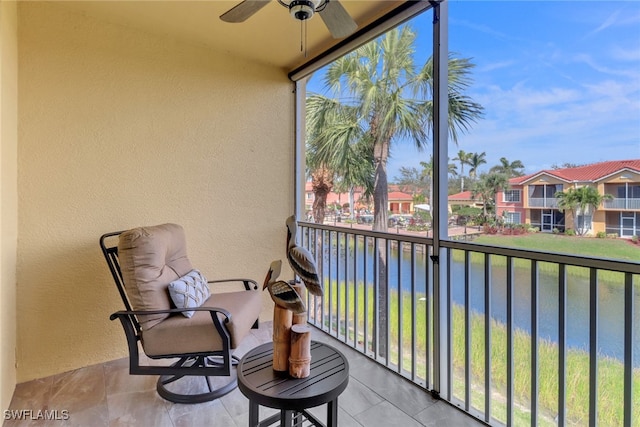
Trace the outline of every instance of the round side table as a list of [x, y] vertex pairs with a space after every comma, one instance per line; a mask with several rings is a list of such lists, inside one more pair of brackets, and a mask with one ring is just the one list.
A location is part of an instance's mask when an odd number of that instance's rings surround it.
[[[273, 343], [266, 343], [251, 350], [240, 361], [237, 370], [239, 390], [250, 400], [249, 427], [262, 427], [271, 425], [279, 420], [281, 426], [302, 425], [303, 420], [310, 420], [314, 425], [323, 426], [321, 422], [306, 410], [327, 403], [327, 427], [337, 427], [338, 397], [345, 389], [349, 380], [349, 365], [344, 355], [332, 347], [312, 340], [310, 376], [302, 379], [295, 379], [273, 370], [272, 366], [273, 350]], [[259, 405], [280, 409], [280, 413], [259, 422]]]

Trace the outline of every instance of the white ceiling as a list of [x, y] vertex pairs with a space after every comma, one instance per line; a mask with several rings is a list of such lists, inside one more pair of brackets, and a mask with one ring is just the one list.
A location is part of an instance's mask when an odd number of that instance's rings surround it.
[[[330, 34], [319, 16], [315, 16], [307, 22], [307, 59], [301, 51], [301, 23], [290, 16], [287, 9], [274, 0], [253, 16], [243, 23], [233, 24], [220, 21], [219, 16], [240, 2], [223, 0], [205, 1], [151, 1], [147, 0], [131, 1], [109, 0], [105, 1], [64, 1], [58, 2], [61, 6], [105, 21], [175, 38], [189, 43], [202, 44], [218, 50], [259, 62], [277, 66], [288, 71], [306, 62], [311, 58], [337, 42]], [[361, 28], [404, 2], [399, 0], [341, 0], [341, 3]]]

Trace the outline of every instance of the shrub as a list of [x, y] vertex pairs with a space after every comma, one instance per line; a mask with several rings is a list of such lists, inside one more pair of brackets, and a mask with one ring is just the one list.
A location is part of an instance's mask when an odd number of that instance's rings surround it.
[[601, 231], [599, 231], [598, 233], [597, 231], [596, 237], [602, 239], [607, 237], [607, 234], [605, 232]]
[[638, 235], [634, 235], [631, 237], [631, 241], [635, 244], [638, 244], [639, 243], [639, 239]]
[[559, 229], [557, 228], [553, 228], [552, 232], [554, 233], [552, 234], [559, 234]]
[[565, 231], [565, 235], [570, 236], [575, 236], [576, 234], [574, 230], [572, 229], [568, 229]]
[[606, 237], [609, 238], [614, 238], [612, 239], [618, 238], [618, 233], [610, 233], [606, 234]]
[[496, 225], [492, 225], [487, 223], [485, 223], [483, 229], [485, 234], [489, 234], [493, 235], [497, 234], [499, 229], [498, 228]]

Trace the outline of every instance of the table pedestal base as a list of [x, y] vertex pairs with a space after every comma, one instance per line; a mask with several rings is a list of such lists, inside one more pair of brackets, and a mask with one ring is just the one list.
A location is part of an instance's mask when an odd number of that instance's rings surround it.
[[337, 399], [327, 402], [327, 425], [324, 424], [306, 410], [298, 411], [281, 409], [279, 414], [275, 414], [259, 422], [259, 406], [257, 403], [250, 401], [249, 416], [249, 427], [267, 427], [272, 425], [279, 421], [281, 427], [301, 427], [305, 420], [311, 422], [313, 426], [320, 427], [337, 427], [337, 414], [338, 404]]

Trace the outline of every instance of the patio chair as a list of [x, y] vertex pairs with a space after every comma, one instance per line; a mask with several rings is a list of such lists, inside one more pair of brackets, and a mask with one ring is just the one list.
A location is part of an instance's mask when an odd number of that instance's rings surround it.
[[[237, 387], [237, 379], [234, 367], [239, 359], [231, 354], [253, 327], [257, 329], [262, 297], [256, 282], [249, 279], [236, 279], [207, 281], [198, 270], [194, 270], [187, 256], [184, 229], [174, 223], [104, 234], [100, 239], [100, 245], [123, 302], [125, 309], [112, 314], [110, 320], [120, 319], [128, 343], [130, 375], [159, 375], [156, 392], [165, 399], [177, 403], [200, 403], [216, 399]], [[245, 289], [235, 292], [212, 293], [208, 287], [222, 282], [236, 282]], [[169, 365], [158, 366], [157, 362], [141, 365], [140, 343], [144, 354], [151, 359], [179, 359]], [[201, 385], [194, 385], [194, 376], [203, 378]]]

